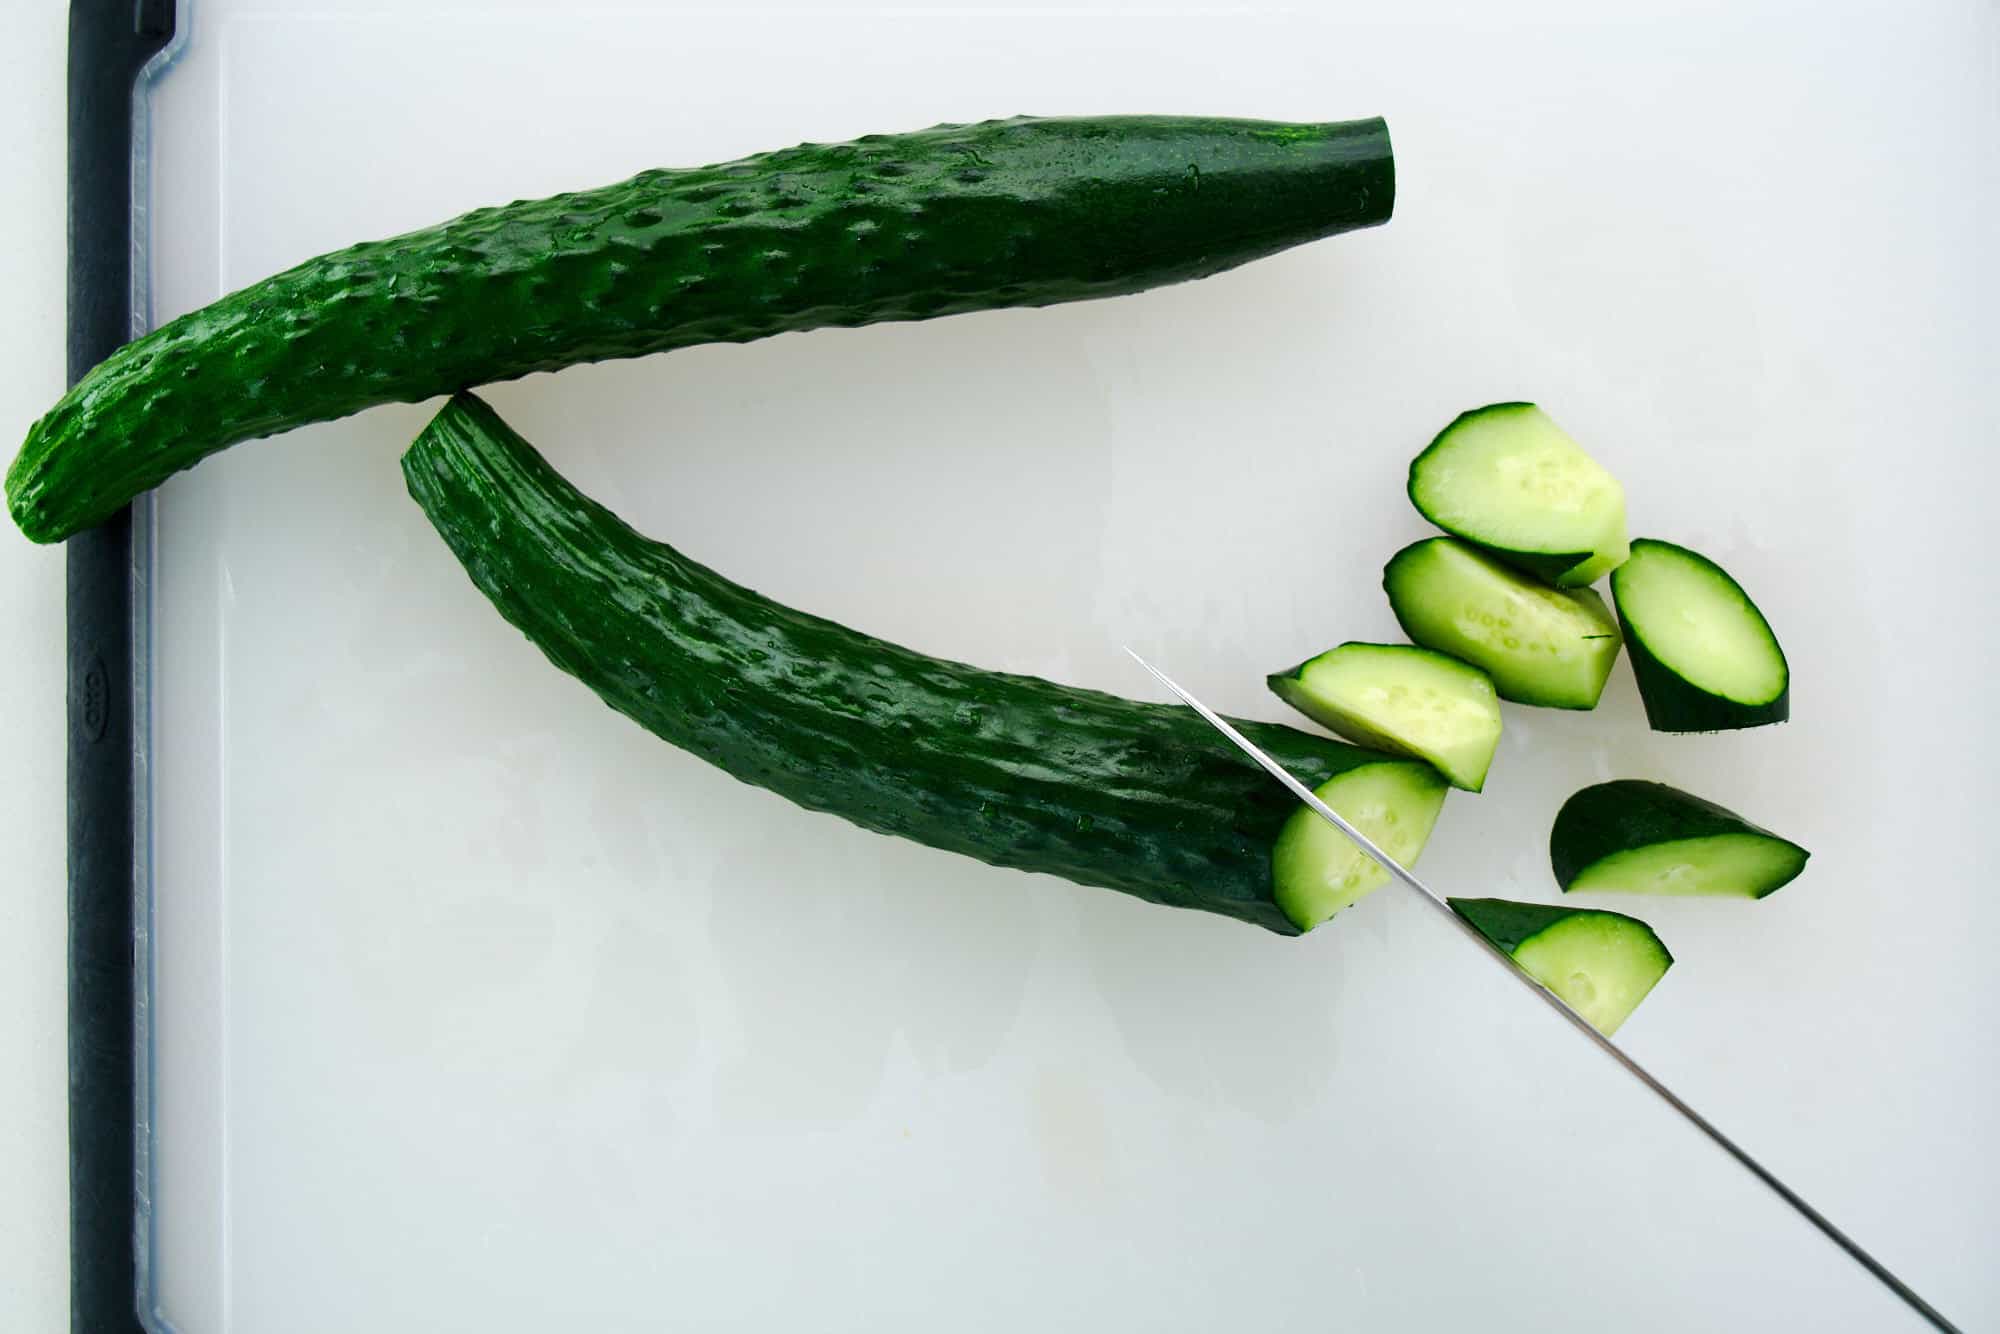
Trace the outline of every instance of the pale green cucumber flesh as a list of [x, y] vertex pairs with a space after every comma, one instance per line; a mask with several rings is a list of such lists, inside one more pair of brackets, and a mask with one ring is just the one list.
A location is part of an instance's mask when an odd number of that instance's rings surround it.
[[1555, 581], [1561, 587], [1585, 587], [1620, 567], [1630, 556], [1631, 549], [1629, 540], [1622, 537], [1607, 549], [1596, 553], [1580, 564], [1562, 573]]
[[1518, 965], [1571, 1006], [1605, 1036], [1613, 1035], [1664, 975], [1672, 961], [1652, 931], [1634, 919], [1610, 913], [1586, 913], [1565, 919], [1520, 945], [1512, 955]]
[[1474, 792], [1480, 791], [1501, 735], [1501, 716], [1494, 684], [1484, 672], [1443, 654], [1405, 645], [1347, 643], [1321, 654], [1289, 672], [1268, 678], [1274, 693], [1310, 717], [1353, 742], [1429, 761], [1455, 786]]
[[1451, 899], [1451, 907], [1511, 958], [1527, 975], [1551, 991], [1607, 1037], [1614, 1034], [1670, 968], [1674, 959], [1650, 927], [1637, 919], [1614, 912], [1484, 899]]
[[1633, 543], [1632, 556], [1613, 574], [1612, 587], [1618, 613], [1632, 640], [1634, 668], [1651, 725], [1661, 731], [1699, 731], [1746, 727], [1781, 721], [1788, 717], [1789, 668], [1785, 655], [1762, 612], [1729, 574], [1707, 557], [1671, 543], [1641, 538]]
[[1384, 572], [1384, 586], [1400, 625], [1415, 643], [1460, 659], [1487, 672], [1501, 698], [1528, 704], [1577, 709], [1594, 708], [1622, 643], [1616, 620], [1593, 589], [1552, 589], [1456, 538], [1433, 538], [1413, 544], [1393, 557]]
[[1786, 841], [1751, 833], [1736, 833], [1662, 843], [1609, 855], [1578, 872], [1566, 888], [1570, 892], [1622, 892], [1660, 895], [1762, 897], [1798, 876], [1808, 858], [1804, 850]]
[[1567, 891], [1764, 897], [1800, 875], [1810, 855], [1806, 849], [1750, 822], [1726, 807], [1671, 786], [1646, 780], [1619, 779], [1592, 785], [1573, 794], [1560, 808], [1550, 832], [1551, 867], [1558, 884]]
[[1625, 499], [1621, 485], [1535, 404], [1498, 403], [1461, 414], [1411, 463], [1407, 491], [1419, 512], [1443, 529], [1540, 578], [1566, 587], [1586, 585], [1618, 565], [1627, 549]]
[[[1286, 821], [1272, 848], [1273, 897], [1279, 907], [1299, 930], [1312, 929], [1385, 883], [1388, 874], [1341, 832], [1310, 809], [1300, 805]], [[1385, 759], [1382, 763], [1348, 770], [1317, 786], [1315, 795], [1354, 825], [1400, 864], [1410, 866], [1417, 860], [1427, 841], [1449, 788], [1439, 774], [1426, 764]]]

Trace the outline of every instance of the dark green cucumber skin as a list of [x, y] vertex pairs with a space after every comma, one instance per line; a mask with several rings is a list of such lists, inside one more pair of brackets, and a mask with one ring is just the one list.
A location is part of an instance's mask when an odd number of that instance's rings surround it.
[[[1565, 573], [1592, 557], [1592, 552], [1549, 554], [1525, 552], [1475, 543], [1488, 553], [1535, 579], [1554, 587], [1560, 587], [1559, 580]], [[1445, 530], [1465, 540], [1474, 541], [1450, 529]]]
[[1393, 156], [1382, 120], [1314, 124], [1147, 116], [1000, 120], [782, 150], [712, 167], [648, 171], [613, 187], [478, 210], [439, 226], [330, 253], [242, 289], [128, 344], [83, 378], [30, 432], [6, 479], [10, 511], [26, 535], [53, 542], [107, 517], [136, 495], [228, 445], [392, 401], [412, 401], [573, 364], [813, 329], [1113, 296], [1206, 276], [1311, 240], [1387, 221], [1394, 205]]
[[[1648, 647], [1643, 634], [1627, 615], [1624, 602], [1619, 597], [1618, 571], [1613, 572], [1611, 582], [1613, 603], [1651, 730], [1666, 733], [1694, 733], [1741, 729], [1789, 721], [1789, 665], [1773, 631], [1772, 640], [1786, 668], [1786, 686], [1775, 699], [1761, 704], [1744, 704], [1708, 692], [1688, 682], [1661, 661]], [[1635, 553], [1646, 546], [1667, 547], [1704, 566], [1736, 589], [1761, 618], [1763, 613], [1735, 579], [1709, 559], [1686, 548], [1656, 539], [1633, 539], [1632, 546]]]
[[[494, 606], [560, 667], [643, 727], [742, 780], [864, 827], [998, 864], [1120, 890], [1157, 903], [1209, 910], [1290, 935], [1300, 933], [1273, 901], [1271, 845], [1298, 803], [1189, 710], [945, 662], [774, 603], [636, 532], [573, 488], [477, 397], [456, 396], [403, 456], [408, 490]], [[1364, 764], [1407, 762], [1270, 723], [1238, 722], [1244, 732], [1311, 787]]]
[[[1555, 878], [1565, 892], [1583, 870], [1613, 854], [1656, 844], [1734, 834], [1752, 834], [1795, 847], [1801, 855], [1801, 870], [1809, 853], [1802, 847], [1742, 818], [1728, 809], [1665, 784], [1642, 780], [1614, 780], [1585, 788], [1572, 795], [1559, 810], [1550, 835], [1550, 859]], [[1773, 892], [1789, 880], [1768, 887], [1758, 898]]]
[[1710, 694], [1688, 683], [1651, 653], [1637, 629], [1620, 609], [1618, 618], [1650, 729], [1662, 733], [1702, 733], [1741, 729], [1789, 721], [1789, 685], [1774, 701], [1761, 705], [1744, 705]]
[[1556, 553], [1531, 552], [1493, 546], [1472, 535], [1443, 523], [1420, 499], [1418, 493], [1419, 472], [1426, 459], [1465, 421], [1492, 412], [1538, 406], [1524, 401], [1512, 401], [1486, 405], [1460, 413], [1411, 461], [1406, 478], [1406, 494], [1419, 514], [1445, 532], [1480, 549], [1542, 582], [1555, 586], [1562, 575], [1593, 556], [1594, 552]]
[[1559, 922], [1578, 915], [1613, 917], [1636, 924], [1652, 936], [1667, 964], [1673, 963], [1671, 954], [1647, 925], [1638, 919], [1610, 911], [1524, 903], [1497, 899], [1475, 899], [1453, 898], [1447, 901], [1457, 913], [1504, 952], [1512, 956], [1523, 944]]

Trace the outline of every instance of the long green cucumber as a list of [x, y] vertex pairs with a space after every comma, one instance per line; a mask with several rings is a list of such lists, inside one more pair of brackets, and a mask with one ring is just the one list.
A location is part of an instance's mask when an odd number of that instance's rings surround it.
[[[457, 395], [424, 430], [402, 460], [409, 491], [488, 599], [556, 664], [642, 726], [747, 782], [860, 825], [1000, 865], [1044, 872], [1172, 905], [1210, 910], [1291, 935], [1331, 913], [1328, 892], [1365, 893], [1346, 840], [1319, 855], [1288, 841], [1289, 893], [1274, 868], [1274, 851], [1291, 815], [1304, 808], [1187, 710], [939, 660], [777, 604], [642, 536], [573, 488], [477, 397]], [[1446, 790], [1430, 767], [1268, 723], [1240, 722], [1243, 731], [1337, 807], [1348, 779], [1357, 805], [1344, 808], [1378, 839], [1420, 828], [1398, 850], [1414, 859]]]
[[574, 364], [795, 331], [1113, 296], [1216, 273], [1303, 242], [1388, 220], [1395, 174], [1383, 121], [1307, 124], [1205, 118], [1110, 117], [1000, 120], [787, 149], [710, 167], [649, 171], [607, 188], [478, 210], [436, 227], [327, 254], [228, 295], [125, 346], [89, 373], [32, 428], [5, 481], [11, 515], [32, 540], [53, 542], [107, 517], [138, 494], [228, 445], [391, 401], [410, 401]]

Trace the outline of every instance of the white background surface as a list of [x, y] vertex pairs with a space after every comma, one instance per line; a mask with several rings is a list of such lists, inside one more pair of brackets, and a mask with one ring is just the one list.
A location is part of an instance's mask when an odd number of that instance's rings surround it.
[[[47, 1332], [67, 1327], [66, 1147], [64, 990], [63, 561], [60, 549], [33, 547], [8, 524], [0, 532], [0, 768], [0, 1329]], [[12, 0], [5, 12], [6, 37], [0, 47], [0, 218], [0, 287], [10, 311], [0, 323], [0, 437], [9, 456], [30, 422], [60, 394], [64, 383], [65, 6], [57, 0]]]
[[[231, 667], [236, 840], [229, 901], [194, 866], [175, 902], [228, 916], [235, 939], [233, 1076], [185, 1061], [176, 1145], [232, 1165], [227, 1205], [179, 1228], [185, 1308], [260, 1330], [312, 1283], [317, 1317], [348, 1328], [400, 1300], [404, 1325], [473, 1311], [548, 1325], [592, 1299], [610, 1327], [651, 1275], [690, 1304], [750, 1291], [742, 1323], [812, 1306], [936, 1324], [953, 1291], [981, 1303], [952, 1324], [1025, 1324], [1050, 1276], [1095, 1325], [1171, 1312], [1198, 1328], [1258, 1311], [1273, 1328], [1350, 1312], [1401, 1329], [1441, 1312], [1415, 1261], [1440, 1244], [1501, 1303], [1486, 1326], [1561, 1328], [1617, 1292], [1662, 1291], [1649, 1313], [1742, 1314], [1796, 1286], [1861, 1328], [1882, 1328], [1874, 1297], [1735, 1175], [1453, 963], [1456, 946], [1386, 899], [1302, 945], [883, 844], [744, 792], [610, 717], [494, 621], [401, 501], [392, 458], [422, 412], [399, 408], [233, 454], [177, 487], [166, 508], [212, 539], [180, 549], [179, 648], [181, 689]], [[1977, 373], [1994, 284], [1982, 245], [1994, 164], [1991, 12], [1941, 5], [1890, 33], [1838, 14], [1797, 33], [1777, 16], [1544, 34], [1436, 32], [1326, 43], [1331, 106], [1306, 89], [1298, 50], [1274, 59], [1270, 115], [1389, 114], [1403, 175], [1397, 222], [1205, 285], [1123, 303], [787, 340], [537, 379], [492, 396], [591, 491], [754, 585], [924, 647], [1138, 693], [1114, 647], [1130, 636], [1231, 707], [1277, 718], [1255, 675], [1343, 635], [1393, 632], [1370, 582], [1268, 574], [1376, 562], [1421, 528], [1396, 506], [1401, 458], [1454, 410], [1495, 396], [1540, 395], [1629, 485], [1637, 527], [1710, 549], [1762, 595], [1801, 668], [1800, 724], [1688, 746], [1647, 737], [1623, 666], [1599, 716], [1511, 713], [1489, 796], [1451, 799], [1428, 868], [1444, 883], [1547, 900], [1538, 829], [1567, 788], [1618, 772], [1672, 778], [1739, 802], [1820, 854], [1806, 881], [1765, 905], [1645, 904], [1683, 962], [1628, 1031], [1631, 1045], [1958, 1313], [1994, 1298], [1970, 1276], [1993, 1232], [1990, 1063], [1954, 1064], [1993, 1031], [1975, 740], [1993, 729], [1980, 675], [1994, 636], [1949, 587], [1862, 553], [1920, 549], [1926, 567], [1974, 559], [1995, 416]], [[320, 32], [319, 84], [259, 76], [288, 38], [270, 24], [235, 32], [229, 118], [183, 84], [181, 167], [214, 171], [187, 202], [224, 201], [227, 243], [187, 215], [164, 313], [323, 247], [499, 197], [596, 182], [639, 166], [936, 117], [927, 109], [815, 97], [811, 69], [753, 60], [758, 98], [611, 77], [570, 88], [559, 113], [516, 97], [470, 126], [436, 115], [492, 77], [533, 88], [534, 51], [506, 38], [470, 42], [426, 88], [399, 81], [336, 117], [313, 111], [386, 69], [365, 33]], [[62, 1295], [60, 558], [8, 536], [10, 765], [7, 989], [5, 1220], [13, 1328], [53, 1327]], [[61, 7], [7, 52], [42, 90], [5, 147], [46, 190], [8, 209], [23, 310], [5, 403], [19, 428], [60, 388]], [[1099, 63], [1105, 99], [1247, 111], [1255, 81], [1204, 82], [1201, 48], [1147, 71]], [[1879, 644], [1935, 643], [1924, 693], [1972, 705], [1882, 725], [1881, 697], [1909, 680]], [[1920, 874], [1904, 878], [1876, 836], [1887, 790], [1925, 803]], [[955, 447], [1021, 460], [965, 486], [933, 461], [938, 433], [867, 414], [951, 417]], [[1603, 1253], [1594, 1284], [1536, 1284], [1519, 1237]], [[1222, 439], [1288, 460], [1282, 480], [1234, 471], [1189, 484]], [[1638, 1167], [1653, 1214], [1598, 1216], [1593, 1187]], [[1029, 401], [978, 398], [981, 357], [1039, 377]], [[728, 1243], [827, 1237], [840, 1244], [769, 1268]], [[774, 544], [699, 495], [758, 494]], [[386, 817], [413, 860], [352, 836], [354, 811]], [[1033, 67], [1052, 92], [1094, 72], [1073, 51]], [[990, 69], [928, 91], [940, 103], [994, 95]], [[1881, 468], [1881, 443], [1934, 453], [1922, 476]], [[1203, 1234], [1213, 1221], [1281, 1227], [1281, 1245]], [[273, 652], [340, 669], [291, 690]], [[1285, 1032], [1234, 1022], [1231, 1002], [1286, 1016]], [[673, 403], [673, 473], [659, 463], [660, 404]], [[384, 184], [390, 148], [432, 169]], [[1712, 191], [1691, 202], [1658, 183], [1680, 171]], [[1066, 500], [1019, 527], [1058, 471]], [[701, 105], [732, 105], [719, 134], [693, 124]], [[524, 144], [513, 157], [455, 151], [469, 142]], [[1495, 1144], [1535, 1169], [1495, 1172]]]

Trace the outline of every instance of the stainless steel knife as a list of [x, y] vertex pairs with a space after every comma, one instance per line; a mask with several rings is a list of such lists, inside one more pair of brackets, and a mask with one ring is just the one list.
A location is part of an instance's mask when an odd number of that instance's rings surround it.
[[1590, 1041], [1734, 1159], [1935, 1328], [1953, 1334], [1960, 1332], [1935, 1308], [1756, 1159], [1692, 1107], [1552, 991], [1540, 984], [1452, 908], [1448, 901], [1384, 851], [1234, 727], [1130, 647], [1126, 652], [1181, 700], [1327, 822], [1331, 823], [1392, 877], [1420, 897]]

